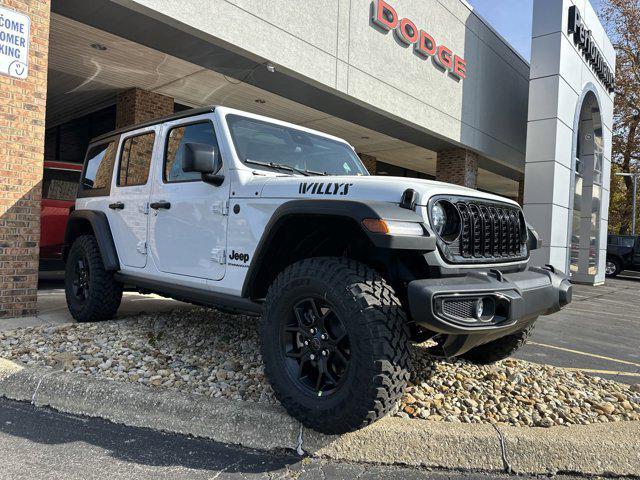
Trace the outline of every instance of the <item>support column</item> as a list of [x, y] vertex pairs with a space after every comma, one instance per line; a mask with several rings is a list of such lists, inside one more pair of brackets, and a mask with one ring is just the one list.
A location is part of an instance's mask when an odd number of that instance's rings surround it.
[[477, 154], [465, 149], [460, 148], [438, 152], [437, 157], [436, 176], [436, 180], [459, 185], [471, 188], [477, 188], [478, 162], [478, 158]]
[[517, 201], [520, 206], [524, 206], [524, 193], [525, 181], [523, 177], [518, 183], [518, 194]]
[[[14, 69], [13, 76], [0, 74], [0, 318], [34, 315], [37, 311], [37, 292], [39, 249], [41, 184], [43, 175], [43, 168], [50, 12], [50, 1], [0, 0], [0, 6], [28, 16], [30, 25], [29, 32], [28, 68], [19, 64], [20, 72]], [[25, 79], [17, 78], [24, 75], [23, 68], [27, 68], [27, 75]]]
[[365, 166], [371, 175], [376, 175], [377, 171], [377, 158], [373, 156], [361, 153], [357, 153], [362, 162]]
[[136, 88], [119, 93], [117, 100], [116, 123], [116, 128], [120, 128], [135, 124], [149, 121], [169, 115], [174, 112], [174, 99], [164, 95]]

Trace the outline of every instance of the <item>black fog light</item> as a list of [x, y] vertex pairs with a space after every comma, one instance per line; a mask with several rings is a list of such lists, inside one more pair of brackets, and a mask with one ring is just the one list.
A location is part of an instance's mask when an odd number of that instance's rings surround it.
[[572, 285], [569, 280], [565, 279], [560, 283], [559, 290], [559, 304], [560, 308], [563, 308], [569, 304], [572, 300]]

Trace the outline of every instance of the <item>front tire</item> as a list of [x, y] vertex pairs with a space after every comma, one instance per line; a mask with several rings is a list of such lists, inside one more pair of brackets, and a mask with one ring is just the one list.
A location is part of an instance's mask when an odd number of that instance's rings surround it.
[[473, 348], [459, 357], [472, 363], [480, 365], [488, 365], [505, 359], [513, 355], [519, 349], [525, 345], [533, 330], [534, 325], [533, 322], [530, 326], [522, 330]]
[[611, 278], [615, 277], [622, 271], [622, 267], [620, 261], [616, 259], [606, 258], [606, 266], [605, 271], [606, 277]]
[[287, 411], [307, 427], [326, 434], [338, 434], [362, 428], [389, 413], [396, 405], [403, 392], [409, 377], [408, 331], [405, 313], [394, 291], [379, 274], [364, 264], [344, 258], [325, 257], [305, 260], [291, 265], [278, 276], [267, 293], [261, 327], [261, 350], [266, 372], [276, 396]]
[[79, 322], [90, 322], [107, 320], [115, 317], [121, 302], [123, 286], [113, 278], [113, 273], [105, 270], [103, 262], [96, 239], [93, 235], [84, 235], [77, 238], [72, 246], [67, 259], [65, 277], [65, 291], [68, 308], [74, 319]]

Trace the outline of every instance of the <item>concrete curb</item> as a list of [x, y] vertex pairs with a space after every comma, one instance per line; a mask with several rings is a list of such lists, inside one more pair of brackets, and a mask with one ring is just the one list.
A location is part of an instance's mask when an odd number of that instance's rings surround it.
[[207, 438], [220, 442], [264, 450], [301, 448], [310, 455], [341, 460], [495, 472], [509, 470], [515, 473], [532, 474], [577, 473], [588, 475], [628, 476], [640, 474], [640, 422], [623, 422], [588, 426], [537, 428], [499, 427], [388, 418], [360, 431], [340, 436], [325, 436], [303, 428], [280, 407], [247, 402], [212, 399], [169, 390], [152, 389], [141, 385], [104, 380], [47, 368], [26, 368], [0, 358], [0, 395], [14, 400], [29, 401], [38, 406], [47, 406], [64, 412], [102, 418], [118, 423]]

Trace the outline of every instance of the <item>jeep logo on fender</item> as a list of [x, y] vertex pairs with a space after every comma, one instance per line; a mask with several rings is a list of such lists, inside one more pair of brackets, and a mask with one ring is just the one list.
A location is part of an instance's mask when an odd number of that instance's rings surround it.
[[306, 182], [302, 182], [299, 186], [299, 193], [302, 194], [329, 195], [340, 195], [344, 196], [349, 194], [349, 188], [354, 185], [351, 183], [334, 183], [314, 182], [310, 183]]
[[385, 31], [393, 30], [398, 41], [407, 46], [412, 45], [416, 54], [425, 59], [432, 58], [441, 68], [449, 72], [449, 74], [457, 79], [465, 79], [467, 64], [464, 58], [454, 54], [452, 50], [443, 45], [437, 45], [434, 37], [425, 31], [417, 28], [414, 22], [407, 18], [400, 18], [395, 9], [389, 4], [383, 0], [373, 0], [372, 21], [375, 25]]
[[241, 261], [246, 264], [249, 259], [249, 254], [234, 251], [233, 249], [230, 255], [229, 254], [229, 259], [232, 260]]

